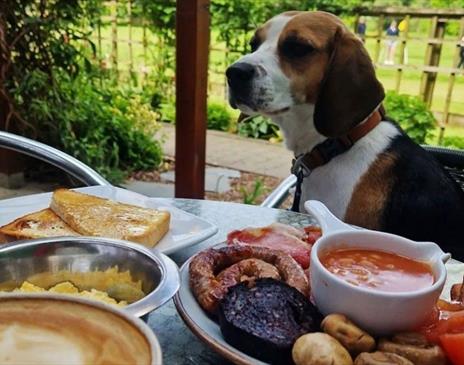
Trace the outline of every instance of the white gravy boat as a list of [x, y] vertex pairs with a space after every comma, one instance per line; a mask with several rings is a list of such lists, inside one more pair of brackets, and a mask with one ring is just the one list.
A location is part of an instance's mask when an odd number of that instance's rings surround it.
[[[316, 242], [311, 251], [310, 270], [311, 293], [316, 305], [323, 314], [338, 313], [344, 314], [362, 328], [374, 335], [384, 335], [402, 331], [413, 330], [422, 324], [431, 312], [442, 291], [447, 276], [445, 264], [452, 255], [443, 252], [437, 244], [430, 242], [417, 242], [396, 235], [370, 230], [357, 229], [342, 222], [331, 213], [325, 205], [318, 201], [310, 200], [305, 203], [305, 209], [317, 219], [322, 229], [323, 236]], [[339, 248], [347, 248], [370, 249], [392, 253], [430, 264], [435, 280], [431, 286], [413, 291], [393, 293], [369, 289], [352, 285], [331, 273], [320, 263], [319, 254]]]

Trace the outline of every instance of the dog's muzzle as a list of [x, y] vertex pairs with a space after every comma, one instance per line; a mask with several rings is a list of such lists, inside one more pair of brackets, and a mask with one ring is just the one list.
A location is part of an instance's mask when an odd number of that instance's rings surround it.
[[247, 106], [252, 107], [251, 95], [252, 87], [252, 81], [257, 72], [256, 67], [248, 63], [242, 62], [237, 62], [230, 66], [226, 71], [226, 75], [229, 87], [230, 95], [230, 102], [232, 107], [236, 108], [238, 104], [242, 104]]

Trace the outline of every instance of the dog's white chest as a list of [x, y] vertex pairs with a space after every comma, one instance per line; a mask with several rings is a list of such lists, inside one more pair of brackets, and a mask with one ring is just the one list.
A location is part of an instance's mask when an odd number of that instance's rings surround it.
[[306, 200], [318, 200], [322, 202], [340, 219], [344, 219], [347, 207], [350, 202], [352, 194], [356, 185], [360, 179], [368, 170], [379, 154], [383, 152], [389, 145], [392, 138], [399, 134], [398, 130], [391, 124], [387, 122], [382, 122], [373, 130], [360, 140], [348, 151], [334, 158], [328, 163], [314, 170], [309, 177], [305, 178], [302, 185], [302, 198], [300, 204], [300, 211], [304, 211], [303, 205]]

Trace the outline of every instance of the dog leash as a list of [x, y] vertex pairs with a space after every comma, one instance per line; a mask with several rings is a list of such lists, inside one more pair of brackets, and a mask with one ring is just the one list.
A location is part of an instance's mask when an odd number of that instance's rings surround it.
[[296, 187], [293, 204], [290, 211], [298, 212], [301, 199], [302, 185], [304, 179], [309, 176], [314, 169], [326, 164], [335, 157], [347, 151], [359, 140], [366, 135], [379, 124], [382, 119], [382, 111], [376, 110], [368, 117], [366, 121], [356, 126], [345, 135], [340, 137], [327, 139], [317, 145], [310, 151], [304, 154], [299, 155], [292, 160], [292, 164], [291, 173], [297, 177]]

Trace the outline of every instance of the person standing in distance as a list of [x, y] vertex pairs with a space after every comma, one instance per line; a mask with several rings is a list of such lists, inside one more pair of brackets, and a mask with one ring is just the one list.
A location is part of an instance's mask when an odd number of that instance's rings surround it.
[[389, 65], [393, 65], [394, 63], [395, 53], [398, 40], [399, 33], [399, 29], [398, 29], [396, 20], [392, 20], [389, 26], [386, 31], [387, 38], [386, 47], [386, 57], [385, 64]]
[[358, 22], [356, 28], [356, 33], [363, 43], [365, 42], [365, 38], [367, 27], [366, 21], [364, 17], [360, 17], [358, 20]]

